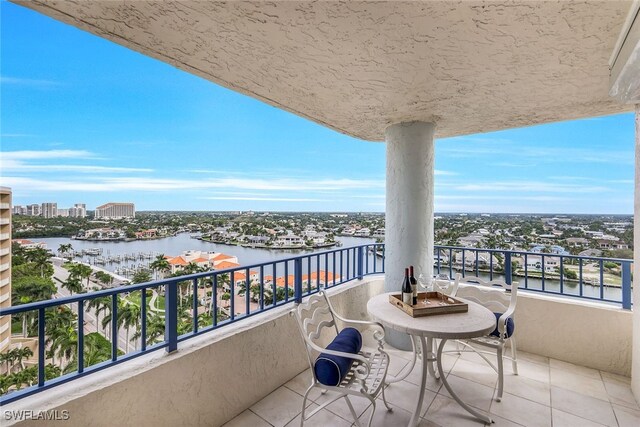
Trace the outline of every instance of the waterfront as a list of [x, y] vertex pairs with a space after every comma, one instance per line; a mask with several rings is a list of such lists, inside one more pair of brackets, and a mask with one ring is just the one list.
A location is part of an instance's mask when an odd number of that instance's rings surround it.
[[[104, 257], [137, 253], [150, 254], [148, 253], [176, 256], [187, 250], [198, 250], [222, 252], [230, 255], [237, 256], [241, 265], [251, 265], [284, 259], [303, 254], [318, 252], [323, 250], [293, 250], [249, 248], [240, 246], [211, 243], [193, 238], [187, 233], [182, 233], [175, 236], [152, 240], [143, 240], [127, 242], [102, 242], [75, 240], [67, 238], [51, 238], [33, 239], [34, 241], [46, 243], [48, 248], [55, 252], [61, 244], [71, 244], [75, 251], [96, 248], [102, 249]], [[342, 248], [375, 243], [375, 239], [369, 238], [340, 236], [336, 239], [342, 243]], [[604, 286], [603, 293], [604, 298], [615, 300], [620, 298], [621, 292], [619, 287]], [[583, 295], [598, 298], [600, 294], [600, 286], [583, 285]], [[578, 283], [573, 282], [565, 282], [563, 290], [565, 294], [579, 295]], [[560, 284], [558, 280], [546, 279], [544, 288], [549, 291], [560, 292]], [[537, 278], [528, 277], [528, 288], [535, 289], [542, 289], [542, 281]], [[99, 266], [112, 272], [125, 264], [108, 263]], [[128, 261], [128, 265], [139, 265], [148, 264], [150, 260]], [[95, 257], [84, 255], [81, 260], [94, 265]], [[522, 288], [526, 278], [514, 276], [513, 280], [519, 282]], [[502, 275], [495, 273], [494, 279], [505, 279]], [[480, 272], [480, 276], [488, 280], [488, 274]], [[373, 257], [369, 256], [369, 263], [372, 267]], [[324, 263], [321, 259], [321, 268], [324, 269]], [[448, 268], [444, 268], [443, 272], [448, 272]], [[474, 274], [468, 270], [467, 275]], [[331, 264], [328, 270], [332, 270]], [[346, 268], [346, 258], [344, 262]], [[305, 264], [305, 273], [307, 269]]]

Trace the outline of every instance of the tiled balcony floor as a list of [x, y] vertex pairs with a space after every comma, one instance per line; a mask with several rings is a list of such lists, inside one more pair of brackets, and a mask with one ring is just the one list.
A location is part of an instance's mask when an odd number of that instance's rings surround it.
[[[445, 355], [444, 364], [450, 384], [463, 400], [472, 406], [489, 413], [495, 422], [494, 426], [537, 426], [570, 427], [605, 426], [640, 427], [640, 409], [631, 392], [627, 378], [519, 351], [519, 376], [511, 375], [511, 363], [505, 363], [505, 392], [501, 403], [492, 399], [497, 387], [497, 374], [476, 355], [468, 353]], [[307, 370], [254, 405], [229, 422], [225, 427], [266, 427], [299, 426], [303, 395], [310, 381], [311, 373]], [[422, 410], [420, 427], [441, 426], [481, 426], [449, 396], [441, 383], [429, 377]], [[387, 401], [394, 407], [393, 412], [387, 412], [381, 400], [377, 405], [372, 426], [407, 426], [419, 390], [420, 368], [416, 367], [404, 381], [390, 385], [386, 391]], [[323, 426], [350, 427], [353, 421], [344, 399], [340, 399], [309, 419], [304, 426]], [[396, 350], [389, 350], [391, 357], [390, 374], [396, 374], [410, 362], [410, 353]], [[372, 407], [366, 399], [352, 397], [352, 402], [364, 427]], [[332, 397], [313, 391], [309, 404], [312, 408]]]

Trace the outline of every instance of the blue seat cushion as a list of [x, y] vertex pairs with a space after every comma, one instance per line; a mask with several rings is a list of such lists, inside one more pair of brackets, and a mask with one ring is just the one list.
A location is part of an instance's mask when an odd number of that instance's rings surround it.
[[[336, 386], [340, 384], [351, 367], [354, 360], [351, 358], [321, 353], [316, 360], [314, 364], [314, 370], [317, 380], [322, 384], [329, 386]], [[344, 328], [325, 349], [330, 350], [348, 353], [355, 354], [359, 352], [362, 346], [362, 337], [359, 331], [353, 328]]]
[[[514, 331], [515, 327], [515, 323], [513, 319], [514, 318], [509, 317], [507, 320], [506, 327], [506, 338], [507, 338], [511, 337]], [[498, 337], [500, 337], [500, 335], [498, 327], [499, 320], [503, 313], [494, 313], [494, 314], [496, 318], [496, 327], [493, 332], [492, 331], [490, 335]]]

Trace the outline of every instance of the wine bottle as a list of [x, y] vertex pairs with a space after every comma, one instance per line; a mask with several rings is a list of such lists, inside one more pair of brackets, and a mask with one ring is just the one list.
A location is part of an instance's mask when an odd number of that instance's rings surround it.
[[417, 295], [418, 291], [417, 286], [417, 281], [414, 275], [414, 269], [413, 265], [411, 266], [410, 267], [410, 282], [412, 290], [412, 299], [413, 305], [417, 305]]
[[405, 275], [402, 287], [402, 302], [408, 305], [412, 305], [413, 294], [412, 291], [409, 275], [409, 269], [405, 267]]

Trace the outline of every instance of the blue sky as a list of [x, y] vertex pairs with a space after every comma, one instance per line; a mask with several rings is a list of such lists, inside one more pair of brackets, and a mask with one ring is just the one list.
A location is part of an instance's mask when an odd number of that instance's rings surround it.
[[[109, 201], [135, 201], [137, 210], [251, 210], [306, 211], [384, 211], [385, 145], [353, 139], [214, 84], [24, 8], [2, 1], [0, 5], [1, 23], [1, 113], [0, 184], [14, 188], [14, 205], [55, 201], [61, 207], [84, 202], [89, 209]], [[629, 214], [633, 212], [634, 134], [632, 113], [440, 140], [436, 141], [436, 212], [599, 213]]]

